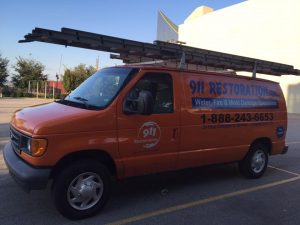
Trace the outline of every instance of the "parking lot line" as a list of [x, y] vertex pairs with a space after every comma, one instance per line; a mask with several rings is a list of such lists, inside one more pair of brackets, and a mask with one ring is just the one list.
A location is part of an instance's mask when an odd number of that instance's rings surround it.
[[294, 172], [279, 168], [269, 165], [268, 166], [268, 167], [274, 169], [287, 173], [298, 176], [300, 176], [300, 174]]
[[300, 176], [298, 174], [298, 176], [291, 178], [278, 181], [250, 188], [248, 188], [237, 191], [224, 194], [210, 197], [208, 198], [190, 202], [173, 206], [167, 208], [163, 208], [159, 210], [154, 211], [123, 219], [110, 223], [106, 224], [109, 225], [121, 225], [130, 223], [138, 221], [152, 217], [161, 215], [193, 207], [206, 204], [208, 203], [226, 199], [245, 194], [269, 188], [288, 183], [300, 180]]

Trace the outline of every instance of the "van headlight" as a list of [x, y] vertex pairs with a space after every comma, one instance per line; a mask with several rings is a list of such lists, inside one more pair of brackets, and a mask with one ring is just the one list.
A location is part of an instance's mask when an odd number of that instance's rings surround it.
[[21, 151], [22, 151], [34, 157], [38, 157], [43, 155], [45, 152], [47, 148], [47, 141], [46, 139], [34, 138], [24, 137], [22, 138]]
[[27, 143], [26, 149], [28, 150], [28, 153], [31, 153], [31, 138], [28, 138]]

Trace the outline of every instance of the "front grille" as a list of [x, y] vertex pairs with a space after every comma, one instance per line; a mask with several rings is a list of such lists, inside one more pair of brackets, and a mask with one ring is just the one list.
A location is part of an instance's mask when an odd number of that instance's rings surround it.
[[21, 141], [22, 134], [16, 130], [14, 128], [10, 127], [10, 136], [12, 147], [15, 152], [20, 153]]

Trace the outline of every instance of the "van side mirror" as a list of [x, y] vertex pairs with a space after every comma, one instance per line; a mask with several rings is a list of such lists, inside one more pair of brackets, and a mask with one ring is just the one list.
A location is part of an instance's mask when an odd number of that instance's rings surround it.
[[142, 90], [144, 91], [139, 91], [139, 95], [137, 99], [126, 98], [126, 99], [123, 106], [123, 112], [126, 114], [134, 114], [149, 115], [153, 113], [154, 104], [154, 100], [152, 95], [151, 92]]

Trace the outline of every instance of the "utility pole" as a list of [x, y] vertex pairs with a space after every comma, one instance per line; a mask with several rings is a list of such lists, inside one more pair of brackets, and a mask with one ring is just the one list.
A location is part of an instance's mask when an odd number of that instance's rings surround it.
[[45, 81], [45, 100], [47, 97], [47, 81]]
[[58, 89], [58, 83], [59, 77], [57, 73], [56, 76], [56, 93]]
[[31, 93], [30, 88], [30, 82], [32, 81], [29, 81], [28, 86], [28, 93]]
[[38, 98], [39, 90], [38, 91], [39, 87], [39, 84], [37, 79], [37, 89], [36, 98]]
[[99, 55], [96, 59], [96, 69], [98, 72], [99, 66]]
[[53, 94], [53, 100], [54, 98], [54, 93], [55, 95], [54, 86], [54, 81], [52, 82]]
[[62, 60], [63, 55], [61, 53], [60, 61], [59, 70], [58, 74], [61, 75], [60, 70], [61, 70]]

